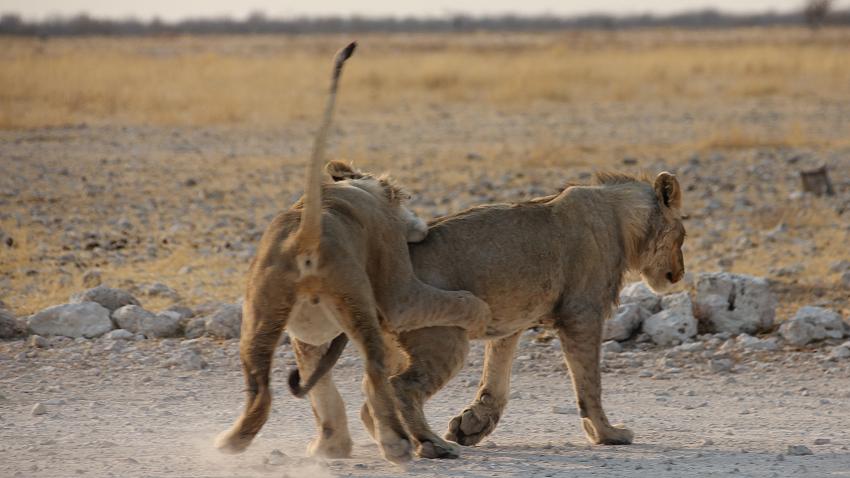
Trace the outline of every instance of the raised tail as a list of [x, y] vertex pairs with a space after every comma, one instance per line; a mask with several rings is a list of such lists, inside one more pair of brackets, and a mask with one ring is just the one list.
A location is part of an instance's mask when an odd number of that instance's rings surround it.
[[298, 368], [293, 369], [289, 375], [288, 382], [291, 393], [298, 398], [304, 397], [324, 375], [328, 373], [336, 363], [341, 355], [348, 341], [347, 336], [343, 333], [334, 338], [325, 354], [321, 357], [316, 367], [308, 378], [307, 382], [302, 386], [300, 382], [300, 373]]
[[318, 246], [321, 235], [321, 216], [322, 204], [321, 189], [322, 183], [329, 179], [323, 169], [324, 155], [328, 132], [331, 124], [339, 80], [344, 62], [351, 56], [356, 47], [356, 42], [352, 42], [337, 53], [334, 63], [329, 93], [321, 124], [316, 135], [310, 161], [307, 167], [307, 182], [304, 196], [299, 235], [300, 240], [311, 249]]

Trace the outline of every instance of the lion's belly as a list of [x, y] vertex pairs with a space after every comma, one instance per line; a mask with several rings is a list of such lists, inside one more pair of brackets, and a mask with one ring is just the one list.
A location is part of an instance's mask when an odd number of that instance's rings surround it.
[[298, 299], [294, 305], [287, 323], [286, 329], [288, 334], [300, 341], [311, 345], [318, 346], [329, 342], [342, 332], [337, 315], [333, 308], [329, 307], [327, 300], [320, 300], [318, 304], [313, 304], [308, 298]]
[[487, 329], [487, 335], [482, 339], [489, 340], [504, 337], [529, 328], [540, 325], [551, 320], [553, 308], [560, 292], [554, 291], [544, 291], [543, 293], [524, 295], [526, 294], [510, 294], [482, 295], [481, 298], [487, 302], [493, 313], [491, 321]]

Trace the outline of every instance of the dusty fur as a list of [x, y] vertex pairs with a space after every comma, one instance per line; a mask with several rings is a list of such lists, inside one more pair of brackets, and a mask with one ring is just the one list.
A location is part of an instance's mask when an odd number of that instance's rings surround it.
[[[605, 172], [590, 186], [570, 186], [559, 194], [522, 203], [481, 206], [433, 221], [426, 240], [409, 246], [416, 275], [436, 287], [469, 290], [488, 303], [493, 313], [487, 328], [484, 373], [474, 402], [450, 422], [446, 439], [465, 445], [474, 445], [494, 430], [508, 401], [511, 362], [520, 332], [532, 326], [547, 326], [557, 330], [572, 379], [583, 427], [590, 442], [606, 444], [628, 444], [634, 439], [631, 430], [610, 425], [602, 408], [599, 357], [603, 323], [616, 301], [626, 270], [637, 270], [651, 286], [659, 288], [679, 281], [685, 272], [680, 249], [685, 235], [681, 220], [681, 191], [675, 176], [662, 172], [653, 181]], [[418, 441], [430, 444], [419, 451], [437, 449], [437, 453], [423, 454], [429, 457], [452, 457], [451, 444], [440, 441], [430, 429], [421, 410], [426, 400], [446, 383], [462, 366], [469, 340], [460, 328], [430, 327], [400, 335], [400, 344], [408, 356], [406, 365], [391, 379], [410, 433]], [[371, 409], [367, 404], [360, 413], [369, 430], [373, 431]]]
[[[310, 377], [302, 386], [299, 375], [293, 375], [290, 386], [298, 395], [309, 394], [320, 434], [308, 447], [308, 453], [331, 457], [347, 457], [352, 447], [344, 426], [343, 402], [330, 383], [329, 365], [318, 363], [322, 357], [338, 357], [348, 337], [364, 357], [366, 380], [364, 387], [375, 425], [375, 436], [385, 458], [396, 463], [411, 459], [411, 444], [387, 375], [389, 351], [385, 331], [403, 332], [435, 324], [465, 327], [480, 335], [489, 316], [488, 305], [467, 292], [439, 290], [415, 278], [407, 249], [407, 240], [422, 240], [427, 226], [403, 205], [404, 194], [390, 179], [362, 173], [343, 163], [331, 162], [324, 173], [316, 172], [316, 162], [321, 160], [342, 61], [353, 51], [353, 45], [342, 51], [335, 63], [330, 98], [309, 167], [307, 188], [302, 202], [275, 218], [265, 232], [249, 271], [243, 314], [240, 351], [247, 391], [245, 410], [231, 428], [217, 437], [216, 446], [225, 452], [241, 452], [248, 446], [268, 418], [271, 403], [270, 374], [273, 353], [285, 327], [291, 337], [299, 369]], [[324, 182], [322, 176], [337, 181]]]

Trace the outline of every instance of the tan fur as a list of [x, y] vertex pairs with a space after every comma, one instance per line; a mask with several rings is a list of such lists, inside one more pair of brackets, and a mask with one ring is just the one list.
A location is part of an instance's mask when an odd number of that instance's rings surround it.
[[[558, 195], [524, 203], [482, 206], [434, 221], [424, 242], [409, 245], [416, 276], [439, 288], [469, 290], [489, 303], [493, 316], [487, 328], [485, 368], [476, 400], [450, 422], [446, 438], [465, 445], [474, 445], [494, 430], [508, 401], [510, 370], [519, 333], [530, 327], [543, 325], [557, 330], [572, 380], [583, 427], [591, 443], [630, 444], [634, 434], [625, 428], [610, 425], [602, 408], [599, 357], [603, 324], [617, 300], [626, 270], [637, 270], [653, 288], [663, 288], [682, 279], [684, 272], [681, 247], [685, 232], [681, 220], [681, 190], [675, 176], [661, 172], [653, 182], [615, 174], [598, 174], [596, 185], [569, 187]], [[421, 411], [425, 400], [442, 387], [462, 366], [468, 344], [467, 334], [458, 327], [430, 327], [402, 334], [399, 340], [408, 357], [400, 373], [391, 379], [404, 413], [406, 427], [416, 440], [427, 443], [425, 456], [454, 457], [458, 451], [432, 433]], [[365, 405], [360, 415], [371, 431], [371, 408]]]
[[[219, 435], [215, 446], [227, 452], [242, 452], [267, 420], [272, 400], [269, 379], [273, 352], [284, 329], [288, 324], [299, 368], [314, 377], [303, 390], [309, 392], [320, 435], [309, 447], [307, 452], [336, 458], [350, 455], [351, 444], [347, 431], [336, 433], [337, 428], [345, 426], [344, 407], [328, 375], [323, 375], [319, 360], [327, 354], [329, 341], [343, 333], [356, 344], [365, 361], [367, 401], [375, 419], [375, 436], [386, 459], [401, 463], [411, 458], [410, 445], [388, 377], [388, 349], [384, 329], [399, 332], [420, 328], [423, 324], [461, 325], [480, 335], [489, 316], [488, 306], [468, 292], [439, 290], [415, 278], [407, 249], [407, 238], [423, 239], [425, 225], [403, 206], [404, 193], [387, 178], [376, 178], [338, 162], [331, 162], [324, 177], [339, 181], [323, 185], [321, 170], [315, 171], [315, 163], [322, 160], [323, 141], [329, 125], [342, 53], [335, 65], [329, 102], [308, 172], [308, 183], [303, 201], [276, 217], [266, 230], [250, 268], [243, 311], [240, 350], [247, 391], [246, 409], [230, 430]], [[340, 350], [335, 339], [333, 349]]]

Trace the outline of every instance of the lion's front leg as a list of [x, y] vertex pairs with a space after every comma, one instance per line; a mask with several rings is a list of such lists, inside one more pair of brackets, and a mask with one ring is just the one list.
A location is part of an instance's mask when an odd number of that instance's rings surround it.
[[589, 441], [595, 444], [618, 445], [631, 444], [633, 440], [633, 432], [621, 426], [610, 426], [602, 406], [601, 396], [600, 349], [604, 317], [589, 317], [567, 317], [557, 322], [555, 326], [559, 336], [565, 358], [572, 380], [583, 428]]
[[[345, 458], [350, 457], [352, 448], [352, 441], [349, 434], [344, 402], [333, 381], [332, 371], [328, 371], [316, 384], [309, 393], [309, 397], [316, 421], [318, 436], [311, 441], [307, 449], [307, 455], [312, 456], [319, 456], [327, 458]], [[292, 339], [293, 346], [299, 370], [307, 376], [311, 375], [327, 350], [328, 345], [314, 346]]]
[[508, 401], [511, 367], [521, 331], [513, 335], [487, 343], [485, 354], [484, 370], [476, 399], [462, 412], [450, 421], [445, 438], [463, 445], [470, 446], [477, 444], [494, 430]]

